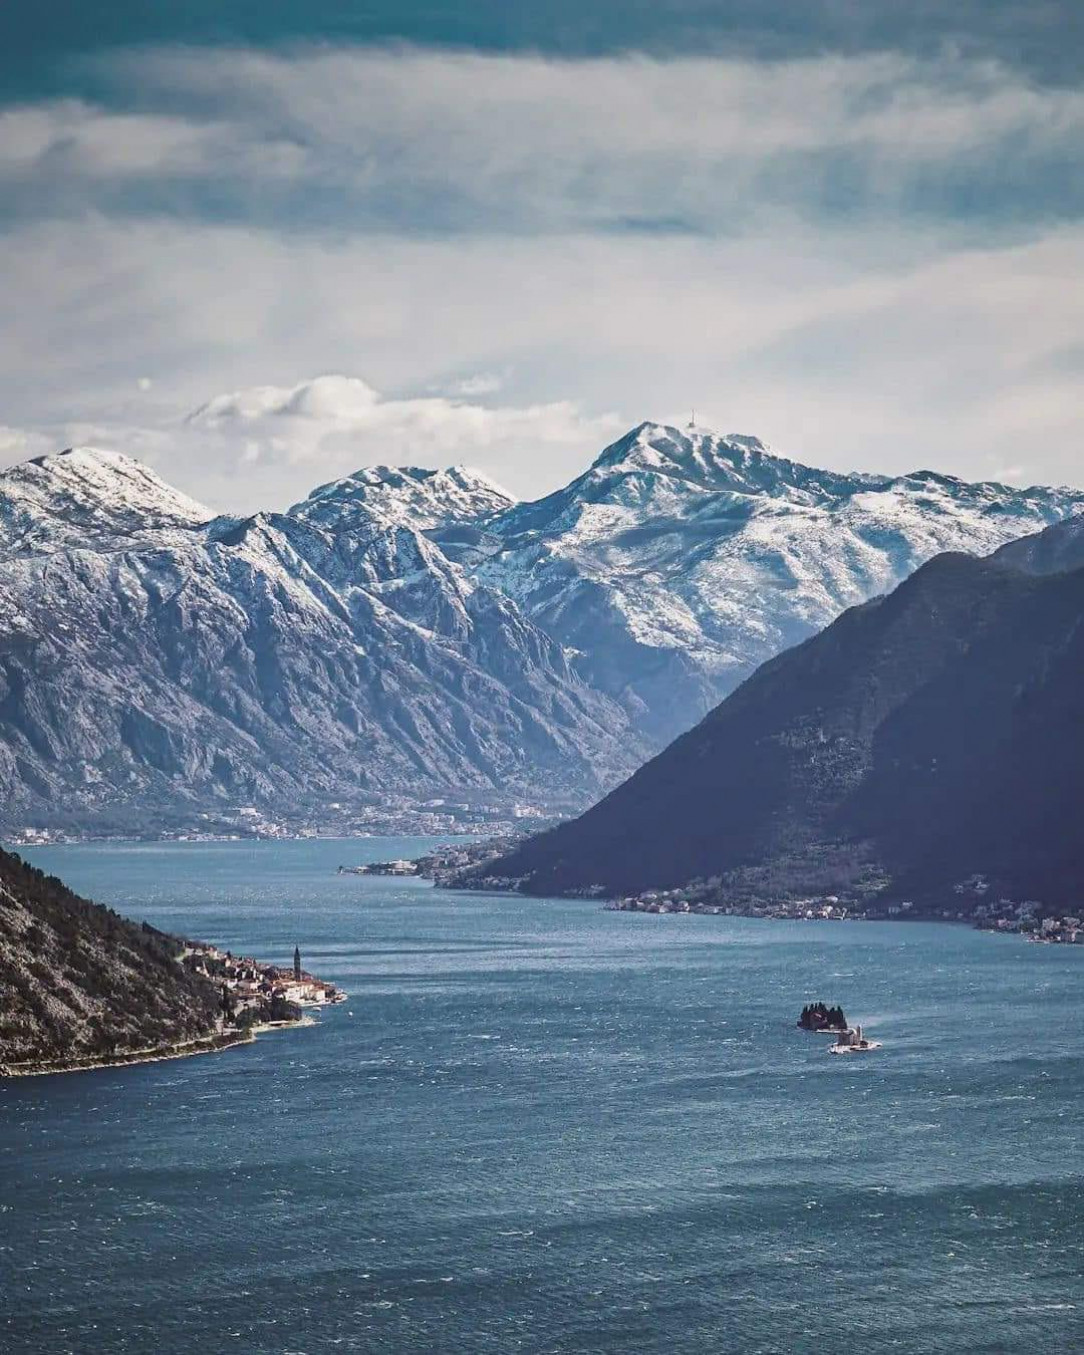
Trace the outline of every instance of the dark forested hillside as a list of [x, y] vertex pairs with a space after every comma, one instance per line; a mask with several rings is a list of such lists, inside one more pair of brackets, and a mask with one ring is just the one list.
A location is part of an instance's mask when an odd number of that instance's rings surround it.
[[1084, 849], [1076, 828], [1084, 802], [1084, 568], [1056, 572], [1058, 562], [1075, 560], [1071, 533], [1062, 527], [984, 560], [953, 554], [937, 557], [885, 598], [851, 609], [819, 635], [766, 664], [703, 721], [579, 819], [530, 841], [486, 871], [524, 879], [524, 888], [541, 893], [599, 886], [613, 894], [718, 877], [721, 896], [798, 897], [819, 891], [932, 901], [976, 873], [1008, 897], [1075, 903], [1084, 892]]
[[175, 962], [183, 943], [77, 896], [57, 879], [43, 874], [9, 853], [0, 852], [0, 1068], [49, 1065], [77, 1066], [82, 1059], [110, 1058], [215, 1036], [219, 1023], [219, 997], [214, 987]]

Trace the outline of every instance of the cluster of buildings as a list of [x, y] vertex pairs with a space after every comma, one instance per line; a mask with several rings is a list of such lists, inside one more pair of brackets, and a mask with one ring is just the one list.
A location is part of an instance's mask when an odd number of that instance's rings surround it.
[[1061, 918], [1051, 917], [1044, 918], [1039, 924], [1038, 929], [1031, 932], [1031, 939], [1045, 942], [1071, 944], [1084, 944], [1084, 921], [1074, 916], [1066, 916]]
[[413, 861], [402, 859], [396, 859], [387, 861], [352, 867], [339, 865], [337, 874], [370, 875], [400, 877], [415, 876], [419, 874], [419, 866]]
[[151, 831], [134, 821], [129, 832], [94, 833], [78, 827], [13, 825], [5, 830], [5, 840], [16, 846], [36, 846], [73, 841], [141, 838], [159, 841], [194, 841], [273, 840], [328, 837], [499, 835], [536, 830], [549, 820], [553, 810], [519, 800], [479, 801], [472, 802], [437, 798], [422, 800], [391, 794], [376, 804], [333, 802], [281, 814], [250, 805], [237, 805], [175, 817], [165, 827], [158, 821]]
[[800, 920], [844, 920], [848, 915], [848, 909], [835, 897], [792, 901], [754, 902], [739, 905], [710, 902], [690, 895], [689, 891], [678, 888], [670, 890], [652, 890], [637, 895], [611, 900], [603, 906], [608, 910], [661, 914], [676, 913], [722, 915]]
[[1069, 944], [1084, 944], [1084, 920], [1076, 915], [1042, 916], [1046, 911], [1045, 906], [1036, 901], [1017, 902], [1003, 898], [979, 902], [973, 913], [974, 923], [979, 929], [1023, 934], [1035, 941]]
[[333, 984], [318, 979], [302, 969], [299, 949], [295, 948], [293, 968], [283, 968], [245, 957], [235, 956], [212, 945], [190, 942], [181, 956], [182, 963], [193, 972], [204, 976], [221, 987], [224, 1005], [235, 1023], [240, 1023], [247, 1011], [261, 1018], [287, 1012], [289, 1008], [317, 1007], [344, 1001], [346, 995]]
[[1035, 941], [1066, 944], [1084, 944], [1084, 920], [1074, 916], [1047, 917], [1040, 920], [1030, 913], [1022, 916], [1003, 916], [976, 918], [976, 925], [979, 929], [1020, 933]]

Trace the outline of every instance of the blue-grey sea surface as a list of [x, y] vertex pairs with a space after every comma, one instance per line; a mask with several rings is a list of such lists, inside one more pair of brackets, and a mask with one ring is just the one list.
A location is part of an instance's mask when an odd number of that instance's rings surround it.
[[[1065, 1352], [1084, 1350], [1084, 1046], [1081, 1016], [1084, 952], [944, 925], [799, 923], [606, 913], [595, 903], [444, 893], [421, 881], [337, 876], [336, 866], [414, 853], [424, 842], [385, 841], [66, 846], [26, 853], [83, 892], [155, 924], [286, 964], [298, 942], [305, 966], [351, 993], [315, 1027], [275, 1033], [226, 1054], [0, 1084], [0, 1350], [13, 1353], [488, 1352], [814, 1353]], [[866, 1057], [836, 1058], [793, 1024], [805, 1001], [839, 1001], [884, 1047]]]

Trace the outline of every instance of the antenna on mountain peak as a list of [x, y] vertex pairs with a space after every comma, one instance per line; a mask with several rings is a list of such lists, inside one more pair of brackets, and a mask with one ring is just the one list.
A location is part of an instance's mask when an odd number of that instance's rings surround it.
[[695, 415], [695, 407], [691, 411], [690, 418], [687, 425], [688, 428], [691, 429], [695, 428], [696, 424]]

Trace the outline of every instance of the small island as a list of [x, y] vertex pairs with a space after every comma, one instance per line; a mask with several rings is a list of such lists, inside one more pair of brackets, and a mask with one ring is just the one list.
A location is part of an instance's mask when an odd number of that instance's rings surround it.
[[840, 1005], [829, 1007], [823, 1000], [804, 1006], [796, 1024], [801, 1029], [818, 1033], [839, 1034], [849, 1029], [847, 1020]]

